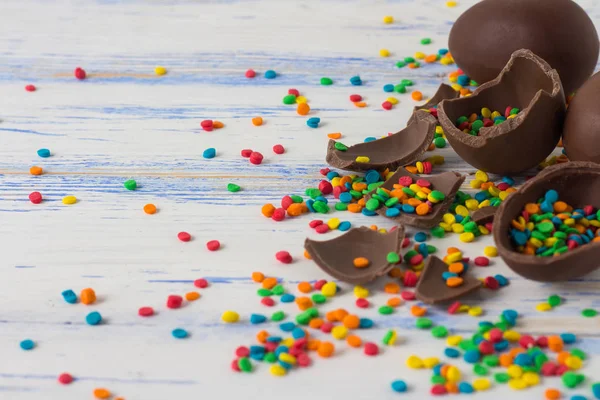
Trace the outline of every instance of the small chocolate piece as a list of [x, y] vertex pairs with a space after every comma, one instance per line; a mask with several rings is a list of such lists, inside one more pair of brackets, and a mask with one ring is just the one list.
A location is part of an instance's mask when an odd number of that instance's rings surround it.
[[551, 189], [558, 191], [561, 200], [566, 202], [574, 207], [589, 205], [600, 207], [600, 165], [588, 162], [569, 162], [563, 164], [559, 164], [546, 168], [534, 178], [529, 180], [514, 193], [507, 197], [500, 206], [493, 227], [493, 235], [500, 256], [513, 271], [526, 278], [545, 282], [562, 281], [577, 278], [592, 272], [600, 267], [600, 245], [596, 243], [590, 243], [579, 247], [557, 256], [549, 257], [541, 257], [518, 253], [513, 247], [509, 237], [509, 231], [512, 220], [519, 216], [526, 203], [535, 202]]
[[493, 222], [495, 215], [498, 211], [498, 207], [494, 206], [487, 206], [482, 208], [478, 209], [471, 214], [471, 220], [475, 222], [476, 224], [481, 225], [491, 222]]
[[[334, 140], [329, 140], [326, 159], [330, 165], [336, 168], [353, 171], [359, 171], [376, 170], [381, 171], [387, 169], [394, 170], [401, 166], [407, 165], [419, 160], [422, 154], [424, 154], [434, 138], [437, 122], [435, 118], [426, 112], [419, 112], [412, 123], [402, 130], [392, 135], [371, 142], [361, 143], [348, 147], [346, 151], [336, 150]], [[366, 163], [356, 162], [356, 158], [361, 156], [369, 157], [370, 161]]]
[[418, 282], [415, 293], [417, 298], [423, 302], [429, 304], [433, 304], [453, 300], [459, 298], [476, 290], [481, 287], [481, 282], [476, 278], [466, 273], [462, 274], [463, 281], [462, 285], [455, 287], [451, 287], [447, 286], [442, 276], [443, 273], [448, 271], [448, 265], [437, 257], [432, 255], [426, 259], [425, 265]]
[[[443, 215], [449, 208], [453, 202], [457, 192], [466, 177], [456, 172], [445, 172], [440, 174], [424, 177], [418, 176], [407, 171], [403, 168], [400, 168], [387, 180], [380, 187], [392, 191], [394, 185], [399, 183], [400, 177], [405, 176], [411, 177], [414, 183], [419, 179], [425, 179], [432, 183], [432, 189], [444, 193], [445, 197], [443, 201], [433, 205], [432, 210], [429, 214], [421, 216], [416, 214], [401, 213], [397, 216], [393, 217], [387, 217], [386, 212], [388, 208], [384, 204], [375, 212], [400, 224], [422, 228], [431, 228], [437, 225], [442, 219]], [[365, 196], [368, 202], [375, 190]]]
[[590, 76], [594, 71], [599, 54], [598, 35], [593, 22], [582, 8], [572, 0], [485, 0], [476, 4], [464, 12], [453, 25], [449, 37], [449, 49], [457, 65], [471, 78], [482, 84], [492, 79], [499, 73], [515, 50], [527, 48], [547, 61], [560, 75], [566, 93], [571, 93], [579, 88]]
[[437, 107], [440, 102], [447, 99], [454, 99], [460, 97], [460, 92], [456, 91], [450, 86], [442, 83], [439, 87], [434, 96], [428, 101], [424, 104], [420, 106], [415, 106], [412, 114], [407, 123], [409, 126], [415, 119], [418, 111], [424, 110], [428, 110], [433, 107]]
[[[404, 229], [401, 225], [396, 229], [387, 233], [381, 233], [364, 226], [352, 229], [339, 237], [325, 241], [314, 241], [307, 238], [305, 242], [305, 248], [311, 257], [320, 268], [332, 277], [351, 284], [363, 284], [371, 281], [389, 272], [396, 265], [388, 263], [387, 256], [390, 252], [400, 253], [402, 242], [404, 238]], [[355, 268], [353, 261], [360, 256], [369, 259], [369, 266], [365, 268]]]
[[566, 155], [572, 161], [588, 161], [600, 163], [600, 73], [596, 73], [593, 77], [584, 84], [577, 92], [575, 96], [569, 104], [567, 111], [563, 134], [563, 142]]
[[[460, 157], [473, 166], [484, 171], [505, 175], [515, 174], [536, 166], [546, 158], [555, 148], [560, 138], [565, 114], [565, 98], [560, 79], [556, 70], [551, 69], [549, 64], [528, 50], [519, 50], [514, 53], [506, 66], [497, 78], [479, 87], [471, 96], [452, 100], [444, 100], [438, 108], [438, 118], [452, 147]], [[519, 108], [521, 112], [514, 118], [508, 119], [500, 124], [481, 128], [478, 136], [473, 136], [458, 129], [455, 125], [458, 118], [480, 112], [483, 107], [495, 110], [503, 110], [508, 106]]]

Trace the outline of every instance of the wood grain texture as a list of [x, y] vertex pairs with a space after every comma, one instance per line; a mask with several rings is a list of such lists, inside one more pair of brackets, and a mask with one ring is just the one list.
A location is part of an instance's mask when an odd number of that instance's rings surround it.
[[[405, 379], [411, 388], [404, 399], [424, 399], [428, 392], [430, 372], [408, 370], [404, 363], [407, 355], [440, 356], [446, 343], [416, 329], [406, 304], [384, 318], [372, 308], [360, 314], [374, 318], [377, 327], [360, 335], [379, 344], [386, 329], [397, 328], [401, 343], [372, 359], [337, 342], [338, 354], [330, 360], [316, 359], [313, 367], [275, 379], [261, 363], [253, 374], [233, 374], [228, 366], [238, 345], [252, 345], [257, 328], [248, 323], [250, 313], [283, 310], [294, 316], [296, 306], [280, 304], [271, 310], [261, 306], [249, 274], [256, 270], [281, 278], [292, 293], [299, 281], [327, 278], [314, 264], [302, 258], [304, 237], [313, 235], [306, 216], [278, 224], [259, 215], [261, 205], [318, 185], [329, 132], [342, 132], [347, 145], [403, 128], [415, 103], [405, 94], [392, 112], [382, 111], [383, 85], [409, 77], [429, 97], [453, 68], [437, 65], [415, 70], [397, 69], [393, 62], [418, 50], [432, 52], [446, 45], [451, 24], [473, 1], [461, 0], [458, 8], [447, 9], [442, 1], [237, 1], [135, 0], [57, 1], [23, 0], [2, 2], [0, 30], [0, 388], [0, 399], [91, 399], [93, 387], [105, 387], [127, 399], [242, 398], [330, 399], [397, 398], [388, 386], [393, 379]], [[474, 331], [484, 317], [494, 321], [501, 310], [512, 307], [522, 313], [519, 330], [538, 334], [571, 331], [583, 337], [578, 345], [592, 356], [584, 371], [591, 377], [600, 370], [600, 318], [582, 319], [580, 309], [600, 306], [600, 273], [563, 284], [538, 284], [518, 278], [497, 258], [490, 267], [474, 269], [478, 277], [501, 273], [511, 279], [510, 286], [497, 292], [483, 291], [465, 302], [484, 307], [485, 317], [451, 316], [433, 308], [431, 319], [463, 335]], [[280, 101], [291, 86], [301, 91], [322, 123], [318, 129], [307, 128], [304, 118]], [[166, 296], [194, 290], [193, 280], [201, 276], [212, 282], [199, 300], [175, 311], [165, 309]], [[66, 289], [79, 290], [93, 286], [100, 300], [92, 306], [66, 304], [59, 294]], [[542, 399], [542, 386], [518, 394], [500, 386], [478, 398]], [[430, 242], [442, 250], [456, 244], [470, 257], [479, 256], [491, 237], [466, 246], [451, 237]], [[434, 171], [475, 172], [447, 149], [440, 150], [447, 163]], [[566, 304], [543, 315], [533, 308], [553, 292], [565, 297]], [[321, 309], [354, 308], [351, 287], [344, 284], [342, 294]], [[337, 213], [357, 226], [364, 224], [392, 227], [386, 219]], [[265, 154], [264, 165], [252, 166], [238, 155], [242, 148], [252, 148]], [[225, 326], [219, 316], [226, 308], [240, 311], [242, 323]], [[100, 310], [107, 323], [94, 328], [83, 321], [89, 310]], [[209, 133], [201, 131], [199, 121], [218, 118], [226, 127]], [[382, 305], [387, 298], [379, 281], [370, 286], [373, 304]], [[280, 265], [273, 255], [284, 248], [297, 260], [292, 265]], [[596, 23], [600, 20], [600, 8], [595, 0], [581, 1]], [[370, 107], [358, 110], [347, 99], [354, 92], [364, 96]], [[71, 372], [78, 380], [66, 388], [55, 382], [60, 372]], [[148, 305], [157, 309], [157, 316], [141, 320], [136, 309]], [[224, 246], [220, 252], [208, 253], [204, 242], [218, 238]], [[31, 205], [26, 196], [36, 189], [47, 199], [40, 205]], [[192, 334], [186, 341], [171, 338], [171, 329], [185, 328]], [[36, 349], [23, 352], [17, 343], [26, 337], [37, 341]], [[89, 80], [77, 81], [71, 73], [79, 65], [88, 71]], [[157, 215], [146, 216], [141, 208], [150, 201], [159, 207]], [[216, 147], [218, 157], [207, 161], [200, 156], [206, 147]], [[38, 164], [47, 171], [41, 178], [28, 175], [29, 167]], [[194, 236], [190, 243], [180, 243], [175, 236], [184, 229]], [[132, 177], [141, 187], [128, 193], [121, 184]], [[79, 203], [66, 207], [59, 200], [66, 195], [77, 195]], [[48, 159], [37, 158], [36, 149], [47, 146], [54, 155]], [[152, 73], [155, 65], [165, 65], [169, 74], [158, 78]], [[358, 73], [365, 85], [353, 88], [347, 79]], [[266, 68], [278, 71], [277, 80], [261, 78]], [[254, 68], [260, 75], [251, 81], [243, 76], [247, 68]], [[234, 195], [225, 190], [230, 181], [244, 188]], [[279, 157], [270, 150], [278, 142], [288, 150]], [[266, 125], [254, 128], [249, 119], [262, 115]], [[319, 86], [321, 76], [332, 77], [334, 86]], [[397, 22], [388, 26], [381, 22], [383, 15], [393, 15]], [[379, 48], [389, 48], [392, 58], [378, 58]], [[457, 362], [469, 380], [473, 378], [468, 365]], [[433, 45], [420, 46], [421, 37], [432, 37]], [[31, 82], [39, 88], [32, 94], [22, 88]], [[545, 386], [561, 386], [557, 380], [545, 380]], [[589, 384], [577, 392], [589, 395]], [[279, 333], [275, 323], [264, 328]]]

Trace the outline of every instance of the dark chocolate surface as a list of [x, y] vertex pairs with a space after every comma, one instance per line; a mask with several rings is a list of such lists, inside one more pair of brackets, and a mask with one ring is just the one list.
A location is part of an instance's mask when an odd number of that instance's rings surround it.
[[443, 273], [448, 271], [448, 265], [443, 261], [437, 257], [432, 255], [427, 258], [425, 265], [418, 282], [415, 293], [417, 298], [427, 304], [434, 304], [457, 299], [478, 289], [481, 287], [481, 282], [476, 278], [468, 274], [468, 271], [462, 275], [463, 280], [463, 284], [457, 287], [448, 287], [442, 277]]
[[[401, 225], [393, 231], [386, 233], [381, 233], [364, 226], [352, 229], [339, 237], [325, 241], [315, 241], [307, 238], [305, 242], [305, 248], [318, 266], [324, 271], [335, 278], [353, 284], [362, 284], [373, 280], [389, 272], [395, 265], [387, 262], [387, 254], [391, 252], [400, 253], [402, 243], [404, 236], [404, 229]], [[365, 257], [371, 262], [367, 268], [356, 268], [353, 264], [353, 260], [358, 257]]]
[[[442, 219], [443, 215], [449, 208], [454, 200], [455, 196], [461, 185], [464, 181], [466, 177], [454, 172], [445, 172], [440, 174], [428, 176], [418, 176], [407, 171], [403, 168], [399, 168], [381, 187], [389, 190], [393, 190], [393, 185], [398, 183], [401, 176], [408, 176], [412, 178], [414, 183], [419, 179], [425, 179], [431, 182], [433, 190], [437, 190], [445, 194], [445, 200], [433, 205], [432, 212], [426, 215], [422, 216], [415, 214], [402, 213], [395, 217], [386, 217], [387, 206], [383, 205], [375, 212], [400, 224], [423, 228], [431, 228], [437, 225]], [[371, 197], [372, 192], [365, 196], [368, 201]]]
[[523, 48], [529, 49], [547, 61], [559, 73], [566, 92], [570, 94], [581, 86], [593, 72], [598, 58], [599, 50], [598, 35], [592, 21], [581, 7], [571, 0], [485, 0], [476, 4], [464, 12], [453, 25], [449, 38], [449, 49], [457, 65], [468, 75], [480, 84], [494, 79], [508, 61], [514, 51]]
[[487, 206], [474, 211], [471, 215], [472, 220], [479, 225], [482, 225], [493, 221], [496, 214], [498, 210], [498, 207], [492, 206]]
[[500, 256], [513, 271], [526, 278], [538, 281], [562, 281], [579, 277], [594, 271], [600, 267], [600, 243], [592, 243], [581, 246], [562, 255], [551, 257], [540, 257], [518, 253], [513, 249], [509, 236], [509, 230], [512, 220], [520, 214], [525, 205], [530, 202], [535, 202], [550, 189], [558, 191], [561, 200], [575, 207], [590, 205], [600, 208], [600, 165], [588, 162], [569, 162], [546, 168], [534, 178], [529, 180], [514, 193], [507, 197], [500, 206], [494, 222], [493, 235]]
[[[546, 158], [555, 148], [560, 138], [565, 114], [565, 98], [558, 74], [543, 60], [528, 50], [517, 50], [497, 78], [481, 86], [470, 96], [458, 99], [442, 101], [438, 108], [438, 117], [448, 140], [458, 155], [474, 167], [489, 172], [505, 175], [515, 174], [536, 166]], [[493, 110], [503, 110], [508, 106], [519, 108], [521, 112], [515, 117], [495, 126], [481, 128], [477, 137], [461, 131], [455, 126], [455, 122], [459, 117], [477, 113], [485, 106]]]

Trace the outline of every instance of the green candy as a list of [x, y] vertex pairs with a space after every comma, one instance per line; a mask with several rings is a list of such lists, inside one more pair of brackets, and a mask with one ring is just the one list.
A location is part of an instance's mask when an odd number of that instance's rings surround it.
[[435, 338], [443, 338], [447, 336], [448, 334], [448, 330], [446, 327], [442, 326], [437, 326], [433, 328], [431, 332], [432, 334]]
[[536, 367], [541, 368], [545, 362], [546, 363], [548, 360], [548, 359], [547, 355], [542, 353], [543, 354], [540, 354], [536, 355], [534, 360]]
[[272, 321], [277, 322], [282, 321], [284, 318], [285, 320], [285, 313], [282, 311], [277, 311], [272, 314], [271, 319]]
[[325, 303], [327, 299], [326, 296], [325, 296], [321, 294], [313, 294], [311, 297], [312, 301], [317, 304], [321, 304]]
[[137, 183], [135, 180], [131, 179], [124, 182], [124, 187], [128, 190], [134, 191], [137, 187]]
[[385, 206], [388, 207], [392, 207], [398, 203], [399, 201], [400, 200], [396, 197], [391, 197], [393, 198], [389, 198], [386, 202], [385, 200]]
[[428, 45], [432, 43], [430, 42], [432, 42], [430, 38], [424, 38], [422, 39], [421, 39], [420, 43], [423, 45]]
[[484, 357], [483, 357], [482, 361], [486, 366], [491, 367], [495, 367], [499, 365], [499, 357], [495, 355], [488, 355]]
[[238, 361], [238, 366], [241, 371], [246, 372], [251, 372], [252, 370], [252, 365], [250, 361], [247, 357], [241, 357]]
[[581, 374], [578, 374], [572, 371], [568, 371], [563, 374], [561, 378], [564, 385], [568, 388], [574, 388], [580, 384], [585, 380], [585, 376]]
[[317, 308], [313, 307], [309, 308], [304, 312], [307, 312], [311, 318], [316, 318], [319, 316], [319, 312]]
[[348, 147], [342, 143], [340, 142], [335, 142], [334, 146], [336, 150], [344, 152], [347, 151]]
[[397, 66], [395, 67], [402, 68], [406, 66], [406, 62], [402, 61], [397, 61], [395, 65]]
[[558, 295], [550, 295], [547, 301], [548, 303], [551, 307], [555, 307], [561, 304], [561, 297]]
[[331, 85], [333, 84], [333, 80], [332, 79], [327, 77], [322, 77], [320, 81], [321, 85]]
[[464, 225], [464, 230], [467, 232], [472, 232], [470, 233], [478, 232], [479, 230], [478, 226], [475, 222], [471, 221], [470, 221]]
[[272, 352], [267, 352], [263, 358], [263, 362], [264, 361], [268, 363], [273, 363], [277, 361], [277, 356]]
[[581, 311], [582, 316], [587, 317], [585, 318], [595, 317], [598, 313], [596, 310], [592, 309], [585, 309]]
[[407, 90], [405, 86], [401, 84], [398, 84], [394, 86], [394, 91], [398, 93], [406, 93]]
[[428, 329], [432, 327], [433, 323], [429, 318], [417, 318], [416, 323], [415, 321], [415, 326], [420, 329]]
[[330, 209], [329, 210], [329, 206], [325, 203], [320, 201], [316, 201], [313, 205], [313, 209], [314, 208], [316, 212], [324, 214], [328, 213]]
[[487, 376], [489, 373], [489, 369], [484, 366], [480, 364], [475, 364], [473, 370], [474, 374], [475, 374], [479, 376]]
[[438, 384], [444, 384], [446, 383], [446, 379], [443, 376], [439, 375], [433, 375], [431, 378], [431, 383], [435, 385]]
[[238, 185], [231, 183], [230, 182], [227, 186], [227, 190], [230, 192], [236, 192], [240, 191], [241, 187]]
[[581, 360], [585, 360], [586, 358], [586, 353], [582, 351], [583, 350], [576, 348], [574, 348], [570, 350], [570, 354], [573, 356], [580, 358]]
[[283, 99], [283, 103], [287, 105], [295, 104], [296, 102], [296, 96], [292, 94], [288, 94], [290, 95], [286, 95]]
[[297, 323], [303, 325], [307, 325], [310, 321], [312, 319], [310, 315], [307, 311], [306, 311], [297, 315], [296, 318], [295, 317]]
[[438, 148], [444, 148], [446, 145], [446, 140], [442, 137], [436, 137], [433, 142], [437, 149]]
[[394, 311], [393, 307], [389, 306], [385, 305], [387, 306], [383, 306], [379, 307], [378, 312], [383, 315], [388, 315], [393, 313]]
[[271, 290], [263, 288], [259, 289], [257, 291], [258, 296], [265, 297], [272, 296], [273, 294], [273, 292]]
[[338, 211], [346, 211], [348, 209], [348, 205], [347, 203], [339, 202], [335, 204], [334, 208]]
[[437, 190], [432, 190], [430, 194], [428, 195], [430, 196], [435, 200], [439, 202], [439, 201], [443, 201], [445, 198], [445, 194]]
[[411, 57], [405, 57], [404, 60], [404, 62], [408, 64], [413, 63], [416, 61], [415, 58]]
[[408, 187], [403, 187], [402, 190], [404, 193], [411, 197], [415, 197], [416, 193], [411, 189]]
[[435, 227], [430, 230], [432, 236], [439, 238], [443, 238], [445, 235], [445, 231], [442, 227], [438, 226]]
[[498, 383], [504, 383], [508, 382], [511, 378], [509, 374], [507, 373], [497, 373], [495, 374], [494, 375], [494, 380]]
[[274, 287], [273, 286], [272, 292], [274, 295], [278, 295], [279, 296], [285, 293], [285, 288], [280, 284], [279, 284]]
[[388, 263], [391, 264], [396, 264], [400, 262], [400, 257], [397, 253], [393, 252], [389, 252], [391, 253], [388, 253], [386, 258]]
[[350, 190], [349, 192], [354, 199], [360, 199], [362, 197], [362, 193], [354, 190]]
[[291, 195], [290, 197], [294, 203], [302, 203], [304, 201], [302, 197], [298, 195]]
[[405, 86], [413, 86], [414, 84], [414, 82], [412, 80], [408, 79], [402, 79], [401, 84]]
[[375, 198], [371, 198], [366, 202], [365, 206], [368, 210], [373, 211], [377, 210], [380, 206], [380, 201]]
[[464, 339], [459, 343], [459, 347], [463, 350], [465, 351], [472, 350], [478, 350], [479, 348], [473, 341], [473, 340], [468, 339]]
[[536, 229], [542, 233], [550, 233], [554, 229], [554, 225], [552, 222], [544, 221], [546, 222], [542, 222], [536, 225]]
[[319, 189], [315, 188], [308, 188], [305, 190], [305, 194], [311, 198], [313, 200], [320, 196], [322, 196], [322, 192]]
[[427, 245], [427, 250], [429, 254], [432, 254], [437, 252], [437, 248], [435, 246], [431, 245]]

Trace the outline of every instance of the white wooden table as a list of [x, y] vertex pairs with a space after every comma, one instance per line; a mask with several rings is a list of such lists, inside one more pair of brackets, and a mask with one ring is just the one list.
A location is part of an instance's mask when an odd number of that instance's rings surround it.
[[[342, 132], [347, 145], [401, 129], [415, 104], [406, 94], [392, 112], [382, 111], [383, 85], [405, 78], [415, 80], [417, 89], [430, 96], [453, 68], [437, 65], [415, 70], [395, 68], [394, 61], [420, 50], [431, 53], [445, 46], [451, 24], [473, 1], [461, 0], [458, 8], [446, 8], [443, 1], [281, 1], [227, 2], [111, 0], [65, 1], [3, 1], [0, 24], [0, 330], [0, 399], [88, 399], [97, 386], [129, 399], [239, 398], [336, 399], [396, 398], [419, 399], [428, 397], [430, 371], [410, 371], [404, 364], [408, 355], [441, 356], [446, 342], [416, 329], [406, 304], [390, 316], [379, 316], [375, 306], [359, 314], [374, 318], [377, 327], [360, 335], [379, 343], [386, 329], [396, 327], [402, 342], [371, 359], [339, 342], [335, 357], [325, 360], [315, 357], [314, 365], [281, 378], [271, 377], [265, 364], [258, 364], [253, 374], [234, 374], [229, 367], [236, 346], [253, 344], [257, 328], [247, 322], [252, 311], [269, 315], [279, 308], [295, 316], [295, 304], [261, 307], [249, 274], [256, 270], [281, 278], [293, 294], [298, 281], [328, 278], [311, 262], [302, 257], [304, 237], [315, 235], [308, 226], [310, 215], [276, 224], [260, 215], [260, 206], [319, 183], [329, 132]], [[444, 310], [431, 310], [432, 320], [466, 335], [484, 318], [495, 320], [503, 308], [520, 310], [519, 331], [546, 334], [570, 331], [581, 336], [579, 346], [591, 354], [584, 371], [589, 377], [600, 370], [600, 318], [584, 319], [580, 309], [600, 306], [600, 273], [572, 282], [552, 285], [531, 283], [516, 276], [497, 258], [487, 270], [477, 269], [479, 276], [501, 273], [510, 278], [510, 286], [497, 292], [485, 291], [465, 302], [485, 308], [485, 317], [449, 316]], [[318, 129], [310, 129], [292, 107], [280, 102], [292, 86], [308, 98], [313, 111], [323, 121]], [[176, 311], [165, 308], [166, 296], [194, 290], [193, 279], [207, 277], [212, 285], [201, 292], [201, 299]], [[543, 385], [518, 394], [498, 385], [479, 398], [540, 399], [545, 386], [563, 387], [557, 379], [546, 379]], [[65, 289], [80, 290], [92, 286], [100, 299], [92, 306], [66, 304], [60, 294]], [[491, 237], [466, 246], [453, 237], [429, 241], [443, 251], [448, 245], [459, 245], [467, 256], [479, 256]], [[544, 315], [533, 307], [554, 292], [564, 297], [566, 304]], [[351, 285], [342, 285], [345, 291], [322, 309], [354, 308]], [[346, 213], [335, 214], [355, 225], [372, 224], [390, 228], [389, 221]], [[434, 152], [446, 156], [447, 164], [435, 170], [474, 171], [446, 149]], [[266, 162], [254, 167], [238, 154], [244, 147], [263, 152]], [[226, 327], [219, 318], [226, 308], [240, 312], [242, 321]], [[202, 119], [220, 119], [226, 127], [209, 133], [199, 129]], [[383, 305], [387, 297], [380, 281], [371, 286], [373, 304]], [[100, 310], [106, 323], [95, 327], [84, 324], [89, 310]], [[276, 262], [274, 252], [289, 249], [296, 261], [289, 266]], [[391, 391], [390, 381], [403, 378], [411, 389], [402, 396]], [[370, 107], [358, 110], [347, 99], [351, 93], [363, 94]], [[60, 372], [69, 372], [78, 380], [67, 387], [56, 383]], [[136, 313], [140, 306], [153, 306], [158, 315], [143, 320]], [[218, 238], [224, 247], [214, 254], [205, 249], [205, 241]], [[26, 196], [35, 189], [46, 197], [41, 205], [32, 205]], [[596, 1], [581, 1], [597, 22], [600, 10]], [[31, 337], [38, 346], [28, 353], [19, 348], [20, 340]], [[191, 336], [185, 340], [172, 339], [171, 329], [186, 328]], [[78, 65], [86, 70], [90, 79], [77, 82], [72, 73]], [[207, 147], [216, 147], [218, 157], [206, 161], [200, 154]], [[151, 217], [141, 210], [145, 203], [155, 203], [160, 211]], [[194, 240], [185, 244], [176, 239], [178, 231], [190, 231]], [[132, 193], [123, 188], [124, 180], [134, 178], [140, 187]], [[43, 166], [45, 175], [37, 177], [28, 174], [30, 165]], [[60, 200], [65, 195], [77, 195], [77, 204], [65, 207]], [[275, 156], [270, 148], [279, 142], [286, 147], [285, 155]], [[153, 72], [155, 65], [165, 65], [169, 74], [158, 78]], [[50, 148], [53, 157], [40, 160], [37, 148]], [[347, 79], [360, 74], [364, 86], [352, 87]], [[225, 189], [230, 181], [244, 188], [234, 195]], [[249, 119], [262, 115], [266, 125], [254, 128]], [[272, 81], [261, 76], [268, 68], [280, 74]], [[259, 72], [253, 81], [243, 77], [249, 67]], [[323, 75], [336, 82], [328, 88], [318, 83]], [[456, 363], [471, 380], [471, 368], [461, 361]], [[390, 59], [377, 56], [381, 47], [392, 51]], [[382, 24], [383, 15], [394, 15], [396, 23]], [[422, 37], [432, 37], [433, 45], [419, 45]], [[24, 85], [33, 83], [39, 90], [26, 93]], [[588, 383], [577, 392], [590, 396]], [[269, 332], [280, 332], [275, 324], [267, 325]]]

